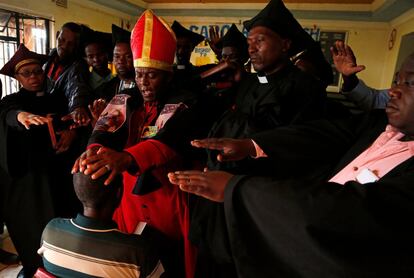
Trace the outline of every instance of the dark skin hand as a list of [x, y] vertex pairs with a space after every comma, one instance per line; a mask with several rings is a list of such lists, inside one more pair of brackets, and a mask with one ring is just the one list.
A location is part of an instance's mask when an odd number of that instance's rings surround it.
[[191, 170], [189, 171], [177, 171], [173, 173], [169, 173], [168, 176], [170, 182], [175, 185], [178, 185], [181, 190], [187, 192], [191, 193], [216, 202], [224, 202], [224, 192], [227, 185], [229, 181], [233, 176], [232, 174], [222, 171], [201, 171]]
[[351, 48], [342, 41], [339, 40], [330, 48], [333, 59], [334, 64], [337, 70], [345, 76], [349, 76], [357, 73], [365, 69], [365, 66], [361, 65], [357, 65], [355, 56]]
[[106, 107], [107, 105], [106, 101], [103, 99], [96, 99], [98, 100], [94, 100], [93, 104], [88, 105], [89, 110], [92, 117], [91, 123], [93, 127], [96, 123], [99, 118], [100, 115]]
[[110, 184], [117, 174], [120, 174], [125, 171], [133, 165], [134, 161], [133, 157], [129, 153], [125, 152], [118, 152], [109, 148], [104, 147], [100, 147], [89, 150], [81, 156], [75, 163], [72, 172], [78, 170], [82, 171], [86, 175], [91, 175], [92, 179], [96, 179], [100, 177], [110, 171], [111, 172], [107, 178], [104, 183], [106, 185]]
[[87, 126], [90, 122], [91, 120], [88, 113], [87, 109], [83, 107], [79, 107], [75, 109], [70, 113], [66, 115], [61, 118], [62, 121], [66, 121], [73, 120], [74, 124], [69, 128], [75, 128], [81, 126]]
[[241, 160], [249, 156], [256, 156], [256, 151], [253, 143], [251, 139], [242, 139], [220, 138], [206, 138], [208, 139], [196, 140], [191, 141], [191, 145], [198, 148], [204, 148], [221, 151], [221, 153], [217, 155], [217, 160], [221, 162], [230, 161], [236, 161]]
[[84, 172], [86, 169], [86, 164], [84, 164], [84, 160], [91, 156], [96, 155], [96, 154], [100, 147], [98, 146], [96, 147], [90, 148], [83, 152], [77, 159], [72, 167], [72, 169], [71, 173], [73, 174], [79, 172]]
[[58, 154], [67, 151], [71, 145], [73, 141], [76, 137], [76, 130], [74, 129], [70, 129], [72, 130], [63, 130], [56, 133], [59, 135], [60, 135], [59, 141], [57, 142], [56, 149], [56, 153]]
[[219, 28], [218, 26], [211, 26], [209, 29], [209, 38], [208, 42], [211, 48], [219, 60], [221, 59], [221, 48], [219, 48], [217, 47], [217, 43], [220, 41]]
[[41, 125], [46, 124], [48, 123], [48, 119], [45, 117], [27, 112], [21, 112], [17, 115], [17, 119], [26, 129], [30, 129], [30, 125]]

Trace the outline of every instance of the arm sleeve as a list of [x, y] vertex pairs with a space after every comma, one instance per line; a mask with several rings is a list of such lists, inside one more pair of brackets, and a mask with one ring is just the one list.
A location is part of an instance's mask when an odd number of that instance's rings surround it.
[[163, 165], [167, 163], [172, 160], [176, 156], [176, 152], [165, 144], [157, 140], [150, 139], [125, 149], [125, 151], [132, 155], [138, 166], [140, 174], [141, 173], [145, 172], [149, 169], [155, 168]]
[[350, 100], [356, 104], [356, 105], [364, 110], [380, 109], [384, 109], [389, 100], [388, 90], [385, 89], [381, 90], [377, 90], [369, 87], [360, 79], [358, 83], [352, 90], [348, 91], [342, 91], [343, 95], [344, 95]]
[[[226, 188], [224, 206], [229, 239], [236, 266], [239, 273], [255, 273], [259, 276], [266, 277], [277, 272], [278, 276], [288, 276], [289, 269], [299, 270], [318, 265], [324, 265], [326, 273], [332, 271], [325, 255], [340, 250], [346, 250], [355, 258], [364, 258], [377, 255], [381, 251], [389, 258], [387, 246], [391, 246], [399, 252], [413, 241], [414, 224], [410, 220], [414, 214], [413, 190], [412, 186], [414, 175], [411, 167], [395, 175], [387, 177], [375, 183], [361, 185], [355, 182], [348, 182], [344, 186], [326, 182], [318, 183], [302, 180], [294, 180], [284, 181], [261, 177], [233, 177]], [[274, 267], [279, 262], [283, 262], [283, 267]], [[331, 252], [321, 250], [322, 246]], [[334, 255], [327, 259], [332, 260]]]
[[78, 61], [70, 68], [70, 72], [68, 75], [67, 82], [65, 86], [65, 94], [68, 100], [68, 105], [69, 111], [73, 111], [75, 109], [79, 107], [85, 107], [89, 104], [92, 99], [91, 89], [88, 84], [88, 78], [89, 72], [86, 63], [83, 61]]

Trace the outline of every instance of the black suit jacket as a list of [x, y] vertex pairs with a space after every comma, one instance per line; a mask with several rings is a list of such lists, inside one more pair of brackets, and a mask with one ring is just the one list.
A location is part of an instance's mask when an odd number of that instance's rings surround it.
[[[325, 177], [325, 181], [316, 181], [297, 174], [295, 179], [282, 179], [278, 178], [235, 176], [226, 188], [224, 207], [230, 245], [238, 276], [243, 277], [389, 277], [413, 277], [414, 239], [414, 158], [409, 159], [397, 166], [377, 182], [362, 185], [351, 180], [344, 185], [328, 182], [329, 178], [351, 161], [371, 144], [385, 128], [387, 121], [383, 112], [374, 112], [362, 120], [358, 119], [359, 125], [340, 125], [325, 122], [326, 126], [321, 122], [308, 131], [308, 137], [304, 137], [301, 128], [282, 131], [272, 139], [273, 149], [270, 144], [259, 145], [266, 148], [269, 154], [288, 153], [288, 139], [295, 144], [296, 150], [308, 151], [308, 156], [304, 154], [295, 157], [297, 173], [308, 164], [301, 163], [313, 154], [333, 146], [327, 138], [337, 137], [343, 150], [348, 148], [332, 171]], [[334, 160], [335, 154], [339, 155], [340, 149], [329, 153], [320, 153], [316, 160], [320, 162]], [[300, 140], [311, 142], [307, 148], [299, 145]], [[277, 141], [281, 144], [283, 150], [276, 150]], [[284, 166], [287, 170], [292, 163], [288, 162]]]

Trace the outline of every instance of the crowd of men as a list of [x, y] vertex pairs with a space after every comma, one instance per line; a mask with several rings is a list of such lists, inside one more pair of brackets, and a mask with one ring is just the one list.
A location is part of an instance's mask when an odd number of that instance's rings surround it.
[[[39, 269], [60, 277], [412, 277], [414, 273], [412, 243], [414, 206], [412, 185], [414, 145], [414, 54], [406, 58], [390, 90], [377, 91], [367, 86], [355, 75], [366, 67], [357, 65], [352, 49], [339, 40], [331, 49], [335, 66], [344, 78], [343, 93], [368, 112], [354, 114], [341, 104], [326, 98], [326, 88], [332, 81], [332, 71], [319, 46], [304, 30], [280, 0], [271, 0], [263, 10], [243, 24], [248, 32], [247, 38], [233, 25], [225, 35], [210, 42], [220, 61], [216, 64], [197, 66], [190, 64], [191, 52], [205, 38], [188, 30], [176, 21], [170, 26], [150, 10], [143, 12], [131, 33], [113, 24], [111, 34], [95, 31], [86, 26], [70, 22], [63, 25], [57, 38], [57, 47], [47, 56], [30, 51], [22, 44], [0, 72], [18, 80], [21, 86], [19, 91], [0, 100], [0, 221], [5, 223], [23, 266], [17, 277], [31, 277]], [[7, 253], [1, 253], [0, 260], [14, 262]], [[115, 76], [107, 66], [111, 60], [115, 70]]]

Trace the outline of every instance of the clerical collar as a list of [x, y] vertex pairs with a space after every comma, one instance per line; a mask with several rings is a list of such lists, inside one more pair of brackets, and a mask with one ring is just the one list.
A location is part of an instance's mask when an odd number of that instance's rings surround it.
[[46, 95], [45, 94], [45, 92], [43, 91], [38, 91], [40, 92], [36, 92], [36, 96], [38, 97]]
[[268, 79], [267, 79], [266, 75], [257, 73], [257, 75], [258, 79], [261, 84], [266, 84], [268, 83]]
[[179, 65], [177, 64], [176, 68], [179, 70], [185, 70], [186, 68], [186, 66], [184, 65]]

